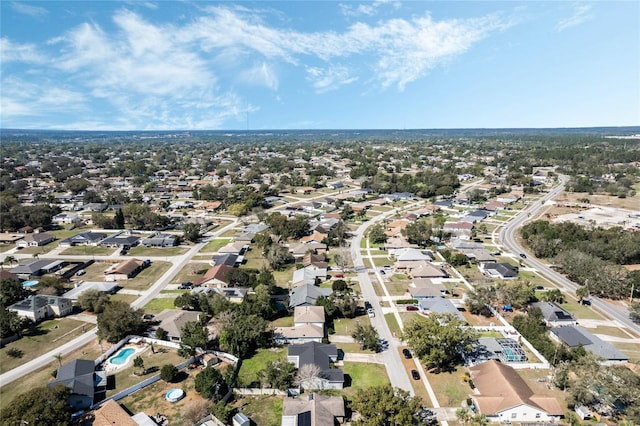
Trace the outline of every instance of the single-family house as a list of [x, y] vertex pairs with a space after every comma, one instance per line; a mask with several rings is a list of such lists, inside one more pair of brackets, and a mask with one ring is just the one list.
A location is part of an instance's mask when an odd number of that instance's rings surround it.
[[488, 250], [483, 248], [481, 249], [476, 249], [460, 250], [465, 254], [469, 260], [478, 265], [481, 270], [486, 264], [493, 263], [497, 262], [495, 258]]
[[46, 274], [55, 272], [61, 269], [67, 265], [67, 261], [57, 260], [27, 260], [10, 269], [9, 272], [14, 274], [23, 279], [28, 279], [32, 277], [38, 277]]
[[179, 245], [179, 237], [175, 235], [168, 234], [166, 233], [156, 232], [145, 238], [139, 243], [145, 247], [171, 247]]
[[293, 272], [292, 285], [296, 287], [306, 284], [317, 284], [325, 280], [327, 276], [327, 268], [320, 268], [313, 265], [309, 265], [300, 269], [298, 269]]
[[129, 248], [138, 245], [140, 238], [139, 236], [131, 235], [124, 232], [120, 232], [103, 239], [97, 245], [108, 247], [125, 247]]
[[332, 397], [311, 393], [306, 396], [290, 397], [286, 397], [283, 403], [281, 426], [332, 426], [344, 423], [345, 413], [345, 405], [342, 397]]
[[139, 424], [129, 415], [127, 411], [120, 406], [115, 400], [109, 399], [93, 412], [93, 419], [92, 426], [111, 426], [115, 425], [122, 426], [139, 426]]
[[418, 308], [421, 313], [428, 314], [434, 313], [437, 314], [451, 314], [466, 323], [467, 322], [463, 315], [453, 303], [450, 299], [446, 299], [441, 297], [433, 297], [431, 298], [424, 298], [419, 300], [418, 304]]
[[52, 223], [59, 225], [69, 224], [74, 223], [80, 220], [80, 215], [76, 213], [62, 212], [52, 217]]
[[556, 423], [564, 413], [556, 398], [544, 395], [535, 394], [513, 368], [494, 360], [490, 360], [469, 368], [475, 388], [474, 394], [470, 395], [479, 413], [487, 416], [491, 421], [503, 423], [511, 422], [530, 423]]
[[508, 263], [500, 262], [492, 262], [490, 263], [484, 263], [479, 265], [479, 269], [492, 278], [509, 279], [514, 279], [518, 277], [518, 268]]
[[36, 233], [27, 235], [15, 244], [19, 247], [24, 247], [22, 248], [31, 247], [36, 247], [43, 246], [51, 242], [55, 241], [56, 237], [50, 234], [46, 233]]
[[576, 348], [581, 345], [585, 350], [601, 358], [601, 364], [608, 365], [627, 362], [629, 357], [610, 344], [605, 342], [582, 327], [575, 325], [566, 325], [553, 328], [549, 331], [552, 339], [564, 345], [569, 348]]
[[441, 269], [437, 266], [427, 262], [423, 262], [422, 264], [410, 270], [409, 274], [413, 279], [438, 278], [444, 278], [448, 275]]
[[64, 297], [43, 295], [30, 295], [25, 299], [9, 306], [8, 309], [15, 312], [20, 316], [25, 317], [35, 322], [51, 317], [62, 317], [71, 313], [73, 309], [72, 300]]
[[279, 344], [294, 343], [299, 344], [314, 341], [320, 343], [325, 335], [325, 314], [324, 307], [320, 306], [299, 306], [294, 308], [294, 327], [276, 327], [273, 332], [274, 341]]
[[110, 282], [130, 279], [134, 277], [148, 265], [147, 261], [142, 261], [138, 259], [130, 259], [121, 262], [108, 268], [108, 269], [104, 271], [105, 281]]
[[330, 367], [330, 362], [336, 362], [338, 359], [338, 350], [336, 346], [332, 344], [326, 344], [315, 342], [308, 342], [303, 344], [293, 345], [289, 345], [288, 350], [287, 361], [293, 363], [297, 369], [303, 368], [307, 365], [311, 365], [318, 369], [319, 373], [317, 377], [310, 378], [302, 383], [301, 387], [308, 390], [321, 389], [342, 389], [344, 385], [344, 373], [339, 369]]
[[568, 325], [577, 325], [577, 321], [573, 315], [562, 308], [557, 304], [553, 302], [548, 302], [543, 301], [539, 302], [535, 302], [530, 305], [531, 308], [540, 308], [545, 324], [549, 327], [556, 327]]
[[235, 241], [237, 242], [230, 243], [220, 248], [218, 251], [219, 254], [235, 254], [239, 256], [243, 255], [248, 249], [249, 245], [242, 241]]
[[109, 294], [113, 294], [117, 292], [119, 288], [120, 288], [116, 282], [80, 282], [72, 289], [63, 294], [63, 297], [76, 301], [81, 294], [89, 290], [93, 290], [97, 291], [101, 293]]
[[76, 410], [87, 409], [95, 402], [100, 400], [104, 395], [106, 389], [107, 379], [104, 371], [95, 371], [95, 365], [93, 360], [76, 359], [61, 366], [58, 370], [55, 379], [47, 384], [48, 387], [53, 387], [57, 385], [62, 385], [67, 387], [72, 391], [67, 401], [70, 406]]
[[408, 291], [413, 299], [418, 299], [436, 297], [443, 297], [443, 296], [447, 290], [445, 286], [442, 283], [436, 282], [430, 279], [424, 279], [414, 279], [408, 287]]
[[318, 298], [322, 296], [327, 297], [331, 295], [332, 291], [330, 288], [321, 288], [311, 284], [306, 284], [298, 287], [294, 288], [290, 294], [289, 301], [289, 307], [294, 308], [298, 306], [304, 306], [315, 305]]
[[104, 233], [95, 232], [89, 231], [85, 231], [68, 238], [61, 241], [59, 245], [63, 247], [69, 247], [81, 245], [91, 245], [96, 246], [102, 240], [108, 236]]
[[189, 311], [177, 309], [165, 309], [155, 316], [154, 320], [159, 323], [156, 328], [162, 328], [167, 334], [167, 340], [174, 341], [181, 341], [181, 335], [183, 326], [188, 322], [199, 322], [203, 317], [203, 312], [197, 311]]
[[450, 233], [455, 236], [459, 236], [468, 238], [475, 225], [471, 222], [463, 221], [458, 222], [446, 222], [442, 228], [445, 233]]
[[211, 262], [213, 266], [221, 265], [225, 265], [233, 267], [240, 265], [242, 261], [242, 257], [235, 254], [219, 254], [212, 256], [212, 262]]
[[413, 261], [429, 261], [433, 260], [432, 255], [424, 251], [416, 248], [405, 247], [407, 248], [404, 248], [389, 250], [389, 255], [392, 255], [396, 257], [396, 262]]
[[201, 286], [216, 287], [220, 288], [229, 286], [229, 281], [227, 278], [229, 272], [234, 268], [225, 264], [218, 264], [209, 269], [202, 278], [201, 278], [193, 283], [197, 286], [199, 285]]
[[317, 268], [321, 268], [327, 269], [328, 263], [324, 254], [319, 254], [307, 253], [303, 258], [302, 263], [304, 267], [312, 266]]

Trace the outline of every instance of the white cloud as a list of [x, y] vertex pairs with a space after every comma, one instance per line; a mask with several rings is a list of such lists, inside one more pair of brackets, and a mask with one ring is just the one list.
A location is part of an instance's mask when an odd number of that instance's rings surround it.
[[594, 17], [591, 13], [592, 5], [586, 4], [574, 4], [573, 14], [569, 17], [560, 21], [556, 26], [556, 30], [559, 32], [572, 27], [577, 26], [590, 20]]
[[240, 73], [240, 80], [246, 84], [260, 86], [268, 88], [274, 91], [278, 89], [278, 78], [274, 67], [266, 62], [262, 62], [256, 64], [250, 68], [245, 70]]
[[45, 56], [37, 51], [37, 47], [32, 44], [20, 44], [14, 43], [4, 36], [3, 38], [0, 38], [0, 61], [3, 63], [16, 62], [37, 63], [41, 63], [45, 61]]
[[[40, 75], [52, 75], [40, 85], [52, 89], [49, 97], [42, 93], [24, 96], [12, 92], [3, 104], [2, 118], [9, 114], [26, 115], [29, 110], [21, 106], [32, 103], [34, 111], [47, 111], [50, 98], [60, 98], [67, 104], [75, 102], [77, 108], [93, 103], [110, 104], [112, 116], [106, 117], [101, 122], [115, 122], [119, 128], [218, 128], [229, 120], [242, 120], [246, 111], [259, 108], [249, 106], [238, 92], [249, 86], [262, 86], [276, 92], [288, 81], [279, 81], [279, 73], [286, 67], [303, 74], [305, 79], [317, 93], [323, 93], [362, 81], [384, 89], [395, 86], [402, 91], [408, 84], [426, 75], [431, 69], [460, 55], [484, 38], [511, 25], [496, 15], [470, 19], [435, 20], [429, 15], [381, 20], [374, 23], [356, 22], [341, 31], [323, 31], [309, 32], [268, 24], [268, 18], [278, 13], [271, 11], [252, 11], [243, 7], [202, 7], [202, 14], [190, 21], [176, 20], [172, 23], [151, 22], [129, 9], [118, 10], [113, 17], [114, 29], [88, 21], [48, 41], [51, 56], [46, 58], [32, 45], [18, 45], [2, 38], [2, 61], [34, 62], [44, 67], [35, 70]], [[102, 120], [89, 114], [79, 121], [94, 125]], [[71, 90], [52, 84], [53, 79], [77, 85]], [[346, 61], [358, 64], [358, 68], [346, 68]]]
[[314, 87], [317, 93], [323, 93], [337, 89], [345, 85], [350, 84], [358, 80], [358, 77], [351, 75], [349, 69], [343, 66], [337, 65], [326, 68], [310, 67], [306, 67], [307, 75], [307, 79]]
[[373, 16], [377, 14], [379, 8], [384, 5], [391, 5], [394, 9], [398, 9], [401, 5], [400, 1], [396, 0], [376, 0], [376, 1], [364, 3], [357, 4], [351, 3], [340, 3], [338, 6], [342, 14], [346, 16], [356, 17], [365, 15], [366, 16]]
[[19, 13], [30, 16], [35, 17], [42, 17], [48, 15], [48, 10], [42, 7], [36, 6], [31, 5], [18, 2], [13, 2], [9, 4], [13, 10]]

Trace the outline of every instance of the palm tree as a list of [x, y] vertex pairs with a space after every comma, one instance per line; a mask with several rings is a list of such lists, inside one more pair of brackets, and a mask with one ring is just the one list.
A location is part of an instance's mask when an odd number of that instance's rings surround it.
[[16, 258], [14, 256], [8, 255], [10, 256], [6, 256], [6, 259], [5, 257], [4, 262], [10, 264], [8, 265], [13, 265], [14, 263], [18, 263]]
[[31, 256], [34, 258], [39, 260], [39, 254], [37, 253], [35, 253]]
[[57, 353], [59, 354], [53, 355], [54, 358], [58, 360], [60, 368], [62, 364], [61, 363], [63, 357], [61, 353]]
[[462, 425], [466, 425], [471, 419], [472, 417], [471, 413], [469, 409], [465, 407], [460, 407], [462, 408], [458, 408], [455, 412], [456, 418], [458, 419], [458, 423]]

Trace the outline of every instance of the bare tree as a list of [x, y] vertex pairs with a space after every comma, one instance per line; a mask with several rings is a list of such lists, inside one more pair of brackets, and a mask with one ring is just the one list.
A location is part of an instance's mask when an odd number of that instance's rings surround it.
[[182, 411], [182, 416], [187, 424], [195, 424], [209, 414], [209, 409], [211, 406], [211, 402], [207, 400], [195, 400], [186, 405]]
[[299, 368], [293, 383], [297, 386], [304, 386], [304, 384], [310, 381], [315, 379], [322, 378], [322, 372], [319, 366], [312, 364], [304, 364]]

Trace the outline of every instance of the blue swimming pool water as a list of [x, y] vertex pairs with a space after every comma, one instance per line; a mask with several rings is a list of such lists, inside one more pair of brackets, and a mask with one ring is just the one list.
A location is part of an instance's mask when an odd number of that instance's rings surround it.
[[24, 281], [22, 284], [23, 288], [32, 287], [38, 285], [39, 281], [35, 280], [30, 280], [28, 281]]
[[109, 359], [109, 362], [116, 365], [120, 365], [124, 364], [127, 360], [135, 351], [134, 349], [130, 348], [126, 348], [122, 350], [117, 354], [117, 355]]
[[166, 393], [165, 398], [170, 402], [176, 402], [181, 399], [184, 395], [184, 391], [180, 389], [176, 388], [172, 388]]

